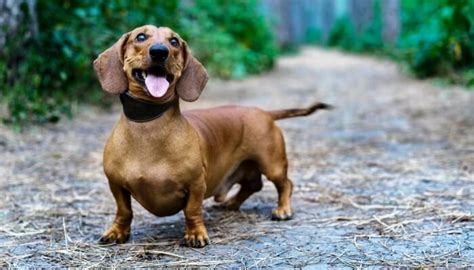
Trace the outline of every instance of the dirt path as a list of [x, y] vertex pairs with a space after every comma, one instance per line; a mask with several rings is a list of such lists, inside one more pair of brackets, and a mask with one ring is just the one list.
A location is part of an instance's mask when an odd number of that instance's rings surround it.
[[431, 82], [415, 81], [402, 74], [393, 63], [373, 58], [347, 55], [337, 52], [306, 48], [299, 55], [281, 58], [277, 69], [265, 75], [238, 82], [211, 82], [201, 100], [185, 107], [205, 107], [230, 103], [259, 106], [267, 109], [308, 105], [314, 100], [321, 100], [335, 105], [338, 109], [305, 118], [286, 120], [279, 122], [285, 133], [290, 163], [290, 176], [295, 181], [294, 204], [296, 218], [287, 222], [270, 222], [269, 215], [276, 199], [274, 187], [267, 180], [264, 190], [247, 201], [240, 213], [214, 209], [212, 200], [206, 202], [205, 217], [213, 245], [198, 250], [178, 246], [178, 240], [183, 236], [183, 214], [165, 218], [156, 218], [134, 203], [135, 216], [131, 241], [125, 245], [103, 247], [96, 245], [96, 240], [113, 219], [115, 206], [101, 167], [103, 143], [118, 117], [118, 111], [107, 112], [85, 107], [76, 119], [48, 127], [34, 127], [19, 136], [0, 126], [0, 196], [0, 266], [104, 266], [127, 267], [166, 265], [258, 267], [319, 266], [326, 265], [351, 266], [382, 265], [441, 266], [473, 266], [474, 259], [474, 93], [451, 87], [437, 87]]

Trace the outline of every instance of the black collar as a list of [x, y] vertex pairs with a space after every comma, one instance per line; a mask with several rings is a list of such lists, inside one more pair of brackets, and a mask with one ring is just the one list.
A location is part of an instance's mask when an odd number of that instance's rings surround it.
[[147, 122], [155, 119], [159, 117], [177, 102], [177, 99], [163, 104], [158, 104], [136, 98], [130, 94], [128, 90], [120, 95], [120, 100], [122, 104], [124, 113], [127, 118], [132, 121], [137, 122]]

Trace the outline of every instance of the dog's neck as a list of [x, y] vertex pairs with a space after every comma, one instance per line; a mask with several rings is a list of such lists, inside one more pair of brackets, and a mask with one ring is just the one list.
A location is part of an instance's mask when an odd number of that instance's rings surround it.
[[128, 91], [120, 94], [120, 100], [122, 104], [124, 114], [128, 120], [141, 123], [148, 122], [156, 119], [161, 117], [165, 112], [174, 107], [178, 107], [179, 112], [179, 103], [177, 98], [169, 102], [161, 104], [154, 103], [135, 97]]
[[[170, 106], [167, 108], [161, 108], [162, 114], [157, 114], [158, 110], [146, 117], [147, 121], [138, 122], [136, 119], [137, 117], [131, 116], [128, 110], [128, 105], [124, 105], [124, 111], [118, 123], [119, 129], [122, 130], [124, 138], [128, 141], [133, 141], [135, 145], [140, 145], [145, 148], [149, 147], [152, 148], [161, 148], [160, 152], [166, 150], [173, 140], [178, 140], [183, 141], [182, 137], [175, 135], [184, 134], [189, 134], [189, 129], [192, 129], [185, 117], [181, 114], [179, 102], [179, 98], [176, 98], [167, 105], [162, 104], [161, 106]], [[139, 109], [149, 109], [156, 110], [152, 107], [145, 107]], [[153, 106], [159, 106], [161, 105], [152, 103]], [[134, 118], [136, 120], [131, 120], [130, 117]], [[146, 118], [139, 117], [143, 120]], [[138, 100], [139, 102], [143, 102], [142, 100]]]

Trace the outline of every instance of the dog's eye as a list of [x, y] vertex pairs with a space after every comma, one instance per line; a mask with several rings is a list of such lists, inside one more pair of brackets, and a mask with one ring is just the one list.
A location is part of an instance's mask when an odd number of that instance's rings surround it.
[[175, 47], [178, 47], [179, 46], [179, 42], [177, 38], [174, 37], [169, 40], [171, 45]]
[[137, 42], [141, 42], [145, 41], [148, 37], [143, 33], [141, 33], [137, 35], [135, 39], [136, 39]]

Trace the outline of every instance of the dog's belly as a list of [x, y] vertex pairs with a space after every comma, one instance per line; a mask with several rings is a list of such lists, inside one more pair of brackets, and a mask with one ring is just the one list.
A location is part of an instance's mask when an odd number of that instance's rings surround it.
[[126, 181], [126, 186], [134, 199], [150, 212], [158, 216], [166, 216], [173, 215], [184, 209], [187, 200], [185, 191], [182, 185], [170, 179], [165, 178], [159, 179], [154, 179], [142, 177], [138, 177], [134, 179]]
[[206, 198], [213, 196], [219, 198], [224, 199], [228, 192], [235, 183], [236, 179], [232, 176], [239, 166], [241, 162], [237, 160], [214, 175], [213, 176], [214, 180], [211, 182], [215, 183], [214, 186], [208, 184], [208, 190]]

